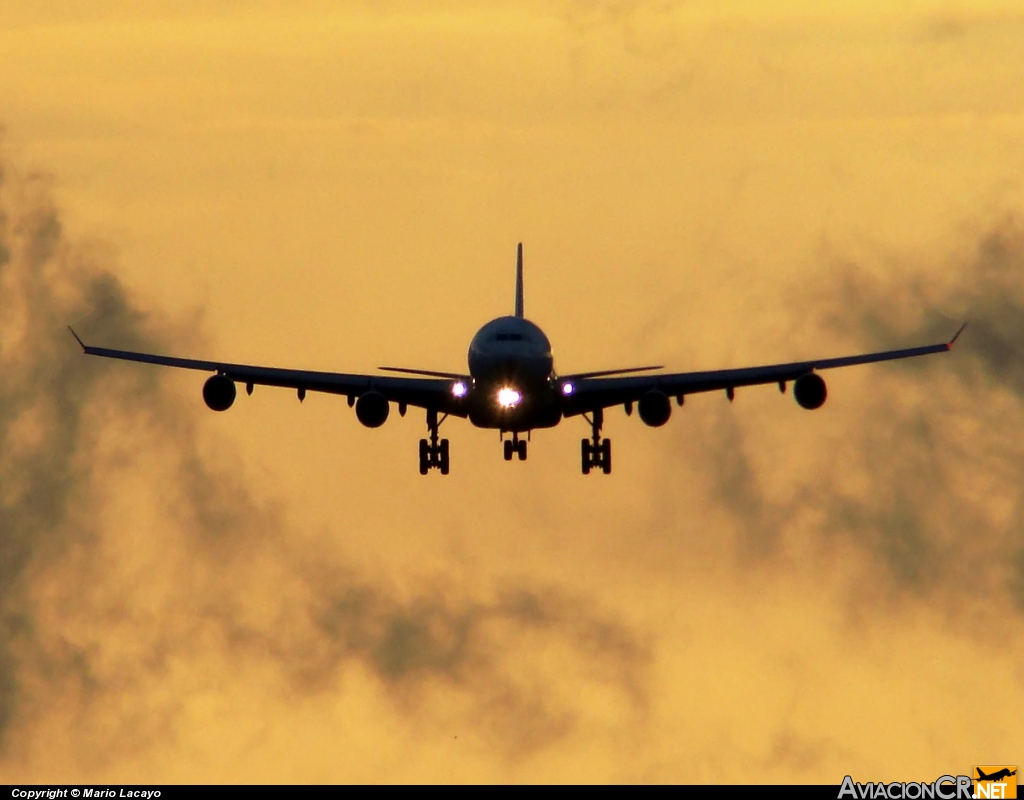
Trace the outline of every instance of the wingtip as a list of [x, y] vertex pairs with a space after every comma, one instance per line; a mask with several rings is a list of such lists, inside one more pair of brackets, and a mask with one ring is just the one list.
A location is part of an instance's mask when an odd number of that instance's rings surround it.
[[86, 345], [69, 324], [68, 329], [72, 335], [81, 347], [84, 352], [88, 351]]
[[963, 324], [947, 344], [947, 350], [952, 349], [952, 348], [956, 342], [967, 326], [968, 322], [964, 322]]

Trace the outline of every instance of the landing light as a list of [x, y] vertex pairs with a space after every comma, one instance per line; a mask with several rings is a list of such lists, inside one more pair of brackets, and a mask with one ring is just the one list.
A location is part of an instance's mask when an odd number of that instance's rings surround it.
[[451, 390], [454, 397], [461, 398], [467, 394], [468, 390], [466, 383], [458, 381], [452, 385]]
[[498, 404], [503, 408], [512, 408], [519, 404], [522, 398], [521, 393], [513, 388], [506, 387], [499, 390], [497, 396]]
[[571, 382], [564, 382], [561, 387], [562, 394], [565, 396], [569, 396], [573, 394], [575, 390], [575, 385]]

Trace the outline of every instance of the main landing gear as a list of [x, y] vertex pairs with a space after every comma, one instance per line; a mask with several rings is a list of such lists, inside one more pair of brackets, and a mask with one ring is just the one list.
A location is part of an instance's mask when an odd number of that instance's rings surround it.
[[438, 468], [443, 476], [449, 474], [450, 465], [449, 452], [449, 439], [438, 439], [438, 427], [447, 418], [447, 414], [439, 420], [436, 410], [428, 409], [426, 413], [426, 420], [430, 438], [419, 440], [419, 470], [421, 475], [426, 475], [431, 468]]
[[504, 440], [503, 447], [504, 458], [507, 462], [513, 460], [513, 455], [516, 455], [520, 461], [525, 461], [527, 457], [527, 440], [519, 440], [517, 432], [512, 432], [512, 440]]
[[602, 439], [600, 433], [603, 423], [603, 409], [597, 409], [592, 412], [590, 417], [584, 416], [592, 427], [592, 436], [589, 440], [585, 438], [581, 440], [581, 468], [584, 475], [589, 474], [592, 468], [599, 468], [606, 474], [610, 474], [612, 465], [611, 456], [611, 439]]

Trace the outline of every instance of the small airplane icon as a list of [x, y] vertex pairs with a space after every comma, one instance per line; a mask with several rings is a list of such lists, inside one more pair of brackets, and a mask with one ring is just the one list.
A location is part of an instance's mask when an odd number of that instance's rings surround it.
[[1017, 774], [1016, 770], [1012, 771], [1005, 767], [990, 775], [983, 772], [980, 768], [976, 768], [978, 775], [977, 780], [986, 781], [1000, 781], [1007, 777], [1013, 776]]
[[622, 405], [629, 416], [635, 405], [640, 418], [647, 426], [662, 427], [672, 415], [672, 397], [680, 407], [688, 394], [723, 390], [732, 401], [736, 387], [777, 384], [782, 393], [791, 381], [796, 402], [805, 409], [817, 409], [826, 401], [827, 389], [820, 370], [920, 356], [950, 350], [966, 324], [949, 341], [912, 348], [809, 361], [710, 371], [662, 373], [662, 366], [644, 366], [565, 374], [555, 372], [551, 344], [541, 328], [524, 317], [523, 250], [518, 244], [514, 314], [489, 321], [474, 336], [469, 346], [466, 372], [447, 372], [399, 367], [380, 367], [383, 371], [402, 375], [373, 375], [297, 370], [172, 357], [86, 345], [72, 329], [71, 333], [88, 355], [209, 372], [201, 394], [210, 410], [225, 411], [235, 402], [239, 383], [251, 395], [255, 385], [291, 388], [302, 402], [308, 390], [345, 396], [361, 424], [374, 429], [384, 424], [394, 403], [403, 417], [409, 405], [425, 409], [428, 437], [419, 441], [419, 471], [424, 475], [434, 468], [447, 475], [450, 468], [449, 439], [439, 439], [439, 426], [449, 417], [467, 418], [475, 427], [498, 429], [504, 446], [504, 459], [526, 460], [528, 439], [532, 430], [554, 427], [566, 418], [581, 416], [591, 426], [591, 436], [581, 440], [581, 473], [597, 469], [611, 473], [611, 441], [601, 436], [606, 408]]

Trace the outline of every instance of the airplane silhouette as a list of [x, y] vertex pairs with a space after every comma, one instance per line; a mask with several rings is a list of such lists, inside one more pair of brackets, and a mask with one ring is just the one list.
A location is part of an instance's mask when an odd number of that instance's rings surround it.
[[990, 775], [985, 774], [980, 768], [976, 768], [978, 775], [977, 780], [992, 781], [1000, 781], [1006, 777], [1013, 776], [1017, 774], [1016, 770], [1011, 771], [1005, 767]]
[[365, 375], [285, 369], [165, 356], [86, 345], [72, 329], [71, 333], [88, 355], [210, 372], [201, 392], [209, 409], [225, 412], [235, 402], [238, 383], [251, 395], [256, 384], [294, 389], [302, 402], [308, 390], [346, 396], [360, 423], [373, 429], [384, 424], [394, 403], [403, 417], [409, 405], [425, 409], [429, 439], [419, 441], [419, 470], [424, 476], [432, 467], [447, 475], [450, 468], [449, 439], [439, 439], [438, 427], [448, 416], [466, 418], [476, 427], [499, 429], [506, 461], [527, 459], [527, 440], [532, 430], [553, 427], [565, 418], [581, 416], [591, 425], [591, 437], [581, 440], [581, 468], [584, 475], [595, 469], [611, 473], [611, 440], [601, 437], [605, 409], [621, 405], [630, 416], [635, 404], [640, 418], [647, 426], [660, 427], [670, 419], [673, 397], [681, 407], [687, 394], [724, 390], [730, 402], [737, 387], [776, 383], [782, 393], [791, 381], [796, 402], [805, 409], [818, 409], [826, 401], [827, 389], [820, 370], [920, 356], [950, 350], [966, 324], [949, 341], [912, 348], [809, 361], [699, 372], [659, 373], [660, 366], [631, 367], [560, 375], [555, 371], [550, 342], [540, 328], [524, 316], [522, 243], [518, 244], [514, 315], [500, 317], [485, 324], [470, 341], [467, 373], [393, 367], [379, 368], [406, 376]]

